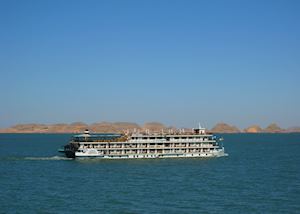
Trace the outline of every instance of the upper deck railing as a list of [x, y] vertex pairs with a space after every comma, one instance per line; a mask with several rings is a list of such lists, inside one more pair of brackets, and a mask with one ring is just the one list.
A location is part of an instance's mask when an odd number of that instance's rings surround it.
[[204, 131], [200, 132], [199, 129], [195, 129], [194, 132], [179, 132], [181, 133], [175, 132], [166, 134], [162, 132], [163, 133], [152, 133], [150, 134], [149, 132], [143, 133], [136, 133], [128, 134], [130, 133], [124, 134], [110, 133], [90, 134], [87, 129], [84, 134], [77, 135], [73, 136], [72, 141], [75, 142], [111, 142], [144, 141], [199, 141], [214, 140], [214, 136], [211, 134]]

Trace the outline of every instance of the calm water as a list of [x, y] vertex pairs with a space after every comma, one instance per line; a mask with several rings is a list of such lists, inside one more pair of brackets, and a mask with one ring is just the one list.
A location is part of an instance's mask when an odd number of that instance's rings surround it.
[[71, 135], [45, 134], [0, 134], [0, 213], [164, 213], [300, 213], [300, 134], [242, 134], [224, 135], [224, 144], [229, 157], [210, 159], [166, 159], [144, 160], [71, 160], [59, 157], [57, 151], [59, 147], [68, 141]]

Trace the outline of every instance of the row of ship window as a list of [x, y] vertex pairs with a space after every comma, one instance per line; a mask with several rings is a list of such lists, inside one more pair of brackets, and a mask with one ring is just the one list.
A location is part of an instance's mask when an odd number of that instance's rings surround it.
[[162, 137], [131, 137], [131, 139], [136, 140], [159, 140], [166, 139], [170, 140], [177, 139], [208, 139], [208, 137], [171, 137], [173, 138], [167, 137], [168, 138]]
[[[150, 157], [155, 158], [159, 156], [155, 155], [134, 155], [131, 157], [136, 158], [148, 158]], [[176, 157], [185, 156], [182, 154], [176, 154], [172, 155], [172, 157]], [[191, 154], [191, 156], [200, 156], [200, 154]], [[117, 157], [122, 158], [125, 157], [120, 155]], [[209, 154], [203, 154], [206, 156]], [[117, 156], [110, 156], [112, 157], [116, 157]], [[127, 158], [129, 157], [127, 156], [126, 156]]]
[[151, 145], [151, 144], [147, 146], [148, 145], [140, 145], [139, 147], [136, 145], [130, 145], [127, 147], [122, 147], [122, 145], [98, 145], [84, 144], [83, 148], [120, 148], [124, 149], [133, 148], [168, 148], [185, 147], [210, 147], [215, 145], [209, 144], [192, 144], [188, 145], [182, 144], [184, 145], [178, 144], [173, 146], [167, 145]]
[[161, 150], [156, 151], [146, 150], [145, 151], [143, 150], [139, 151], [139, 153], [136, 151], [117, 151], [103, 152], [103, 154], [166, 154], [181, 153], [185, 153], [183, 154], [194, 152], [207, 152], [212, 150], [214, 149], [195, 149], [185, 150], [176, 149], [172, 150], [164, 150], [164, 152]]
[[[189, 146], [202, 145], [202, 142], [188, 142], [182, 143], [178, 142], [180, 143], [145, 143], [141, 144], [131, 143], [117, 143], [109, 144], [111, 143], [94, 144], [87, 143], [81, 144], [85, 146], [94, 145], [107, 145], [111, 147], [114, 146], [119, 146], [126, 145], [130, 147], [137, 147], [138, 145], [142, 147], [143, 145], [144, 147], [151, 146], [167, 146], [165, 147], [172, 146]], [[207, 142], [203, 142], [203, 144], [207, 145]]]
[[[184, 153], [199, 152], [204, 152], [214, 150], [213, 148], [203, 148], [201, 149], [164, 149], [166, 150], [158, 149], [159, 150], [154, 149], [150, 149], [146, 150], [147, 149], [137, 150], [118, 150], [104, 151], [101, 153], [106, 154], [137, 154], [142, 153], [140, 154], [146, 153], [150, 154], [161, 153], [167, 153], [180, 152]], [[78, 151], [82, 152], [85, 150], [80, 150]]]

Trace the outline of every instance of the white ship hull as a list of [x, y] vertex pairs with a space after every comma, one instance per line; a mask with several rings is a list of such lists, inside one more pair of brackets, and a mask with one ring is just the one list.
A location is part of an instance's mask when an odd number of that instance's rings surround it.
[[209, 152], [196, 153], [192, 153], [164, 154], [138, 154], [118, 155], [105, 155], [96, 153], [92, 148], [91, 152], [88, 149], [84, 152], [75, 152], [75, 153], [76, 158], [91, 158], [112, 159], [145, 159], [166, 158], [201, 158], [220, 157], [227, 156], [229, 155], [224, 152], [224, 148], [221, 149]]

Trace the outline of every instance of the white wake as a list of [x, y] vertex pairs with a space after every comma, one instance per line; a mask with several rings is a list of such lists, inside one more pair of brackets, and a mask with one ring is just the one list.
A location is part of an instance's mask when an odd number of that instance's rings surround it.
[[28, 160], [72, 160], [72, 158], [70, 158], [59, 156], [54, 156], [50, 157], [26, 157], [23, 159]]

